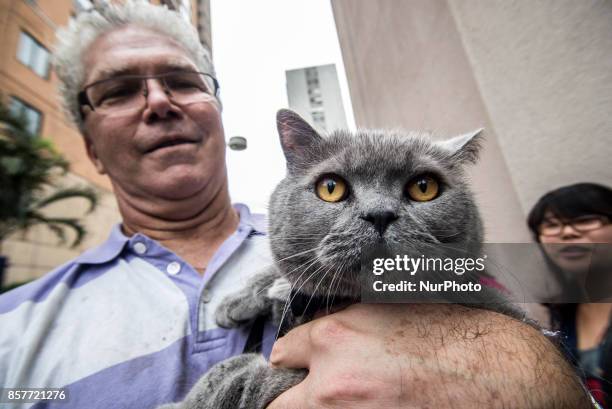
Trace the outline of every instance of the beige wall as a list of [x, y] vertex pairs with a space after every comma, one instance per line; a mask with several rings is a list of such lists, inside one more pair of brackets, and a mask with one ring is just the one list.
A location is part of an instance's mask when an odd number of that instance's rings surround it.
[[612, 152], [612, 3], [608, 1], [532, 0], [332, 0], [333, 7], [357, 122], [360, 126], [428, 129], [445, 136], [482, 125], [487, 129], [487, 142], [482, 160], [472, 171], [474, 185], [485, 219], [488, 240], [506, 242], [529, 240], [524, 223], [525, 215], [543, 193], [560, 186], [581, 181], [590, 181], [612, 185], [610, 159]]
[[[96, 188], [99, 198], [99, 204], [93, 213], [87, 214], [89, 203], [82, 199], [69, 199], [47, 207], [44, 212], [49, 216], [80, 218], [88, 233], [84, 241], [76, 248], [69, 247], [75, 235], [70, 230], [66, 230], [67, 244], [60, 243], [56, 235], [45, 226], [41, 225], [34, 227], [27, 232], [19, 232], [12, 235], [7, 241], [2, 244], [2, 254], [9, 256], [10, 265], [4, 280], [4, 284], [25, 281], [37, 278], [69, 260], [77, 256], [85, 250], [101, 243], [108, 237], [112, 225], [120, 220], [115, 198], [113, 194], [104, 189]], [[69, 174], [59, 182], [65, 186], [92, 186], [87, 180], [73, 174]]]
[[392, 0], [334, 0], [332, 3], [349, 84], [357, 126], [382, 128], [401, 127], [406, 129], [429, 130], [442, 137], [460, 133], [483, 126], [487, 129], [484, 151], [480, 163], [471, 169], [472, 184], [485, 220], [487, 240], [493, 242], [520, 242], [530, 240], [523, 222], [523, 214], [497, 137], [495, 125], [491, 120], [475, 79], [472, 68], [462, 45], [461, 38], [446, 2], [442, 0], [422, 1]]
[[199, 34], [200, 40], [207, 49], [212, 52], [212, 35], [210, 13], [211, 15], [210, 6], [210, 0], [197, 0], [192, 3], [194, 10], [193, 15], [196, 16], [196, 26]]
[[524, 210], [528, 211], [543, 192], [574, 182], [592, 181], [612, 186], [612, 2], [601, 0], [514, 0], [450, 0], [449, 5], [457, 25], [474, 74], [500, 143], [517, 193]]

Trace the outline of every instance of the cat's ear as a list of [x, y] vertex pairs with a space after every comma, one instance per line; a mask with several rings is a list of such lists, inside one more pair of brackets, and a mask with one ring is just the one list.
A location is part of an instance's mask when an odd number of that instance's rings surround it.
[[277, 112], [277, 126], [281, 144], [289, 169], [301, 162], [307, 156], [310, 149], [315, 145], [322, 141], [321, 136], [302, 118], [296, 113], [290, 110], [282, 109]]
[[439, 143], [441, 147], [451, 153], [451, 159], [456, 162], [461, 163], [469, 162], [474, 163], [477, 161], [482, 145], [483, 133], [484, 129], [482, 128], [457, 136]]

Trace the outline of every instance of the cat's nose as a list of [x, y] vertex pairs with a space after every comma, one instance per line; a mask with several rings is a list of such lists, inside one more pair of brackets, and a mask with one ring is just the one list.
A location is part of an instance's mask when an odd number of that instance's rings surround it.
[[370, 212], [363, 216], [359, 216], [363, 219], [373, 224], [377, 232], [378, 230], [379, 235], [382, 236], [386, 230], [389, 225], [394, 221], [398, 219], [398, 216], [394, 212], [390, 211], [380, 211], [376, 212]]

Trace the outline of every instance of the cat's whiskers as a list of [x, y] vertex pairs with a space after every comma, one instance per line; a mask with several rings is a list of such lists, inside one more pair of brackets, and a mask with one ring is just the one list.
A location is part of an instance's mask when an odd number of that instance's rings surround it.
[[315, 246], [313, 248], [299, 252], [287, 257], [280, 259], [275, 262], [278, 262], [285, 261], [298, 256], [311, 252], [319, 250], [320, 246]]
[[[337, 269], [336, 270], [333, 274], [329, 285], [326, 298], [326, 314], [329, 314], [330, 310], [330, 305], [331, 290], [333, 287], [335, 279], [339, 276], [339, 271], [342, 271]], [[331, 300], [332, 304], [333, 302], [333, 297]]]
[[433, 243], [425, 242], [419, 243], [419, 244], [436, 249], [443, 248], [443, 249], [464, 250], [464, 247], [459, 247], [461, 246], [465, 246], [466, 243], [463, 242], [451, 243], [438, 242], [440, 241]]
[[336, 237], [342, 235], [342, 233], [329, 233], [323, 236], [319, 234], [307, 235], [296, 235], [280, 236], [276, 235], [268, 237], [268, 240], [274, 241], [283, 240], [306, 239], [311, 240], [318, 240], [322, 241], [328, 237]]
[[[344, 267], [347, 261], [343, 261], [340, 266], [340, 267], [335, 270], [332, 276], [332, 278], [329, 285], [326, 298], [326, 312], [329, 313], [330, 307], [330, 303], [331, 291], [333, 287], [335, 279], [341, 275]], [[332, 297], [332, 301], [333, 303], [333, 299]]]
[[[284, 273], [284, 276], [289, 276], [305, 266], [304, 270], [297, 279], [298, 280], [308, 269], [313, 264], [318, 260], [318, 257], [314, 256], [316, 257], [310, 257], [306, 259], [303, 263], [297, 266], [293, 269], [290, 271], [286, 273]], [[255, 294], [260, 294], [264, 291], [266, 291], [275, 283], [273, 282], [269, 285], [264, 287], [259, 291]], [[317, 249], [312, 249], [308, 251], [312, 251]]]
[[[290, 297], [294, 287], [300, 280], [305, 273], [310, 269], [310, 267], [318, 261], [318, 257], [313, 257], [306, 262], [295, 268], [289, 272], [284, 275], [288, 276], [295, 273], [297, 269], [303, 268], [299, 276], [295, 279], [293, 283], [290, 281], [291, 288], [290, 286], [289, 297]], [[290, 301], [288, 304], [286, 303], [283, 309], [283, 318], [287, 309], [290, 304]], [[293, 300], [293, 298], [290, 299]], [[301, 285], [300, 288], [301, 290]], [[282, 323], [282, 318], [281, 321]]]
[[[308, 268], [313, 264], [320, 260], [319, 259], [315, 254], [315, 256], [310, 258], [303, 263], [295, 267], [287, 273], [282, 273], [286, 276], [289, 276], [296, 273], [307, 264], [306, 268]], [[304, 272], [303, 272], [297, 277], [296, 281], [300, 279]]]
[[439, 239], [441, 238], [444, 239], [452, 238], [458, 236], [462, 234], [464, 234], [464, 232], [457, 231], [456, 230], [454, 234], [448, 235], [443, 235], [441, 234], [445, 232], [445, 230], [438, 230], [433, 232], [436, 238]]
[[269, 233], [270, 236], [279, 237], [293, 237], [298, 236], [296, 237], [303, 236], [319, 236], [319, 237], [327, 235], [337, 235], [344, 234], [341, 232], [329, 232], [323, 235], [320, 233], [304, 233], [296, 234], [292, 233], [291, 235], [283, 236], [277, 233]]
[[[332, 276], [332, 279], [328, 288], [326, 300], [326, 313], [329, 314], [330, 312], [330, 306], [332, 306], [335, 298], [335, 294], [334, 292], [332, 297], [332, 289], [334, 284], [334, 280], [338, 277], [339, 278], [342, 274], [343, 269], [346, 264], [346, 261], [343, 261], [340, 267], [335, 270]], [[340, 283], [340, 278], [337, 282]], [[330, 299], [331, 296], [331, 301]]]
[[308, 308], [313, 298], [314, 298], [319, 287], [324, 280], [328, 273], [332, 270], [333, 266], [332, 264], [325, 272], [321, 278], [318, 282], [310, 296], [309, 301], [308, 301], [304, 309], [306, 312]]
[[[277, 331], [276, 339], [278, 339], [282, 325], [282, 323], [287, 313], [290, 308], [291, 304], [303, 286], [315, 275], [325, 266], [321, 265], [305, 280], [304, 280], [300, 286], [295, 292], [292, 297], [291, 295], [294, 291], [293, 290], [295, 286], [299, 281], [303, 273], [298, 278], [291, 286], [290, 293], [289, 291], [290, 296], [286, 302], [281, 316], [280, 323], [279, 327]], [[304, 273], [307, 271], [305, 269]]]

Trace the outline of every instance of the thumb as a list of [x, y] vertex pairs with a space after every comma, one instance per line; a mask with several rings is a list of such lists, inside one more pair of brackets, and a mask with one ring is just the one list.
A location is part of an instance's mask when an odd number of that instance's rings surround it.
[[270, 357], [270, 363], [273, 367], [296, 368], [301, 368], [310, 369], [311, 347], [310, 337], [312, 321], [304, 324], [293, 329], [284, 336], [276, 341], [273, 347]]

